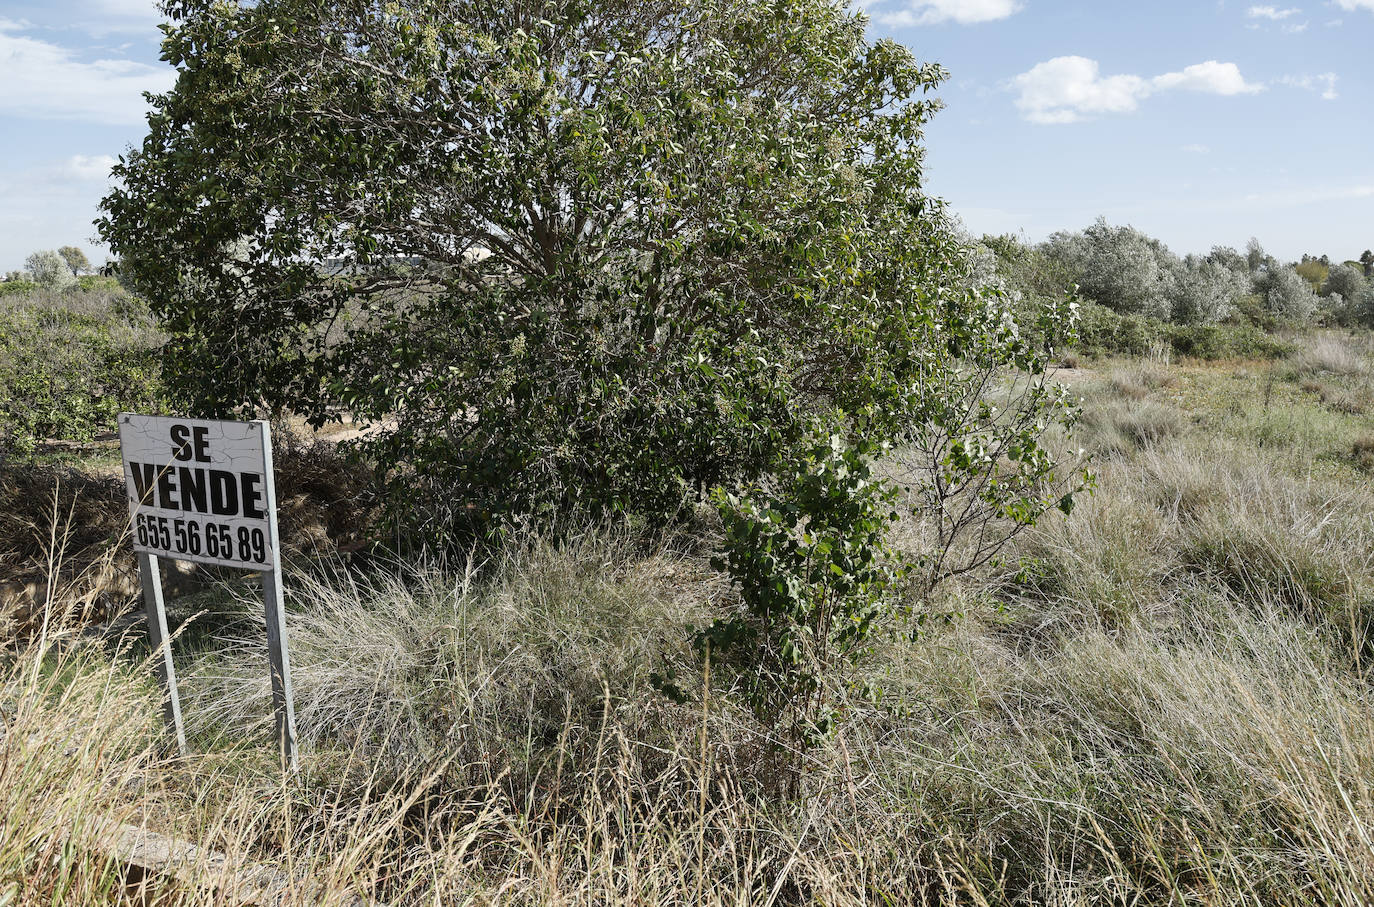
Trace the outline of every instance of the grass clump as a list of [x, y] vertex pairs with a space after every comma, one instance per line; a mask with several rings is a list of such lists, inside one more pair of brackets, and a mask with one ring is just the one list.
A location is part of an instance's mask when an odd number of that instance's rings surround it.
[[1120, 397], [1138, 401], [1144, 399], [1153, 392], [1177, 386], [1178, 380], [1165, 363], [1147, 359], [1143, 359], [1127, 367], [1115, 369], [1111, 372], [1110, 382], [1113, 392]]
[[1363, 376], [1369, 373], [1370, 365], [1367, 357], [1348, 340], [1332, 332], [1320, 332], [1305, 338], [1291, 357], [1292, 366], [1297, 375], [1304, 376], [1325, 373], [1338, 376]]
[[1374, 436], [1361, 436], [1352, 445], [1352, 456], [1357, 467], [1364, 472], [1374, 471]]
[[[609, 721], [632, 735], [637, 745], [671, 747], [681, 715], [650, 686], [650, 673], [693, 671], [685, 628], [707, 623], [717, 583], [704, 563], [663, 547], [643, 552], [623, 536], [588, 535], [559, 545], [538, 540], [508, 552], [477, 581], [471, 569], [454, 573], [433, 566], [398, 568], [355, 579], [339, 573], [299, 577], [292, 585], [289, 618], [298, 726], [303, 745], [315, 749], [346, 748], [399, 778], [446, 763], [448, 782], [465, 786], [487, 783], [504, 773], [505, 783], [527, 796], [538, 778], [557, 771], [557, 759], [578, 761], [599, 727]], [[272, 715], [263, 632], [254, 601], [244, 601], [244, 620], [225, 626], [221, 643], [188, 673], [187, 684], [197, 731], [204, 737], [247, 730], [269, 740]]]
[[1088, 448], [1101, 457], [1119, 457], [1175, 439], [1188, 430], [1188, 419], [1178, 408], [1170, 404], [1146, 399], [1128, 399], [1121, 401], [1113, 401], [1093, 409], [1084, 418]]

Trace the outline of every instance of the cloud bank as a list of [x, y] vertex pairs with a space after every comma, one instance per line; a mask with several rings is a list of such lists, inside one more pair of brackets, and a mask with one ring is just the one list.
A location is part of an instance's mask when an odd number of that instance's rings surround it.
[[1016, 104], [1026, 119], [1038, 124], [1068, 124], [1096, 114], [1134, 112], [1143, 100], [1158, 92], [1184, 90], [1224, 96], [1256, 93], [1263, 90], [1263, 85], [1246, 81], [1236, 64], [1208, 61], [1150, 78], [1130, 74], [1101, 76], [1099, 62], [1080, 56], [1064, 56], [1041, 63], [1010, 80], [1012, 88], [1018, 92]]
[[952, 22], [964, 25], [978, 24], [1007, 18], [1019, 11], [1023, 6], [1019, 0], [911, 0], [905, 8], [893, 11], [876, 11], [873, 15], [876, 21], [892, 27], [923, 26]]
[[141, 123], [146, 107], [142, 92], [162, 92], [171, 87], [176, 74], [168, 67], [154, 66], [123, 59], [102, 59], [83, 61], [70, 49], [19, 33], [23, 30], [17, 23], [0, 20], [0, 114], [45, 119], [78, 120], [104, 124]]

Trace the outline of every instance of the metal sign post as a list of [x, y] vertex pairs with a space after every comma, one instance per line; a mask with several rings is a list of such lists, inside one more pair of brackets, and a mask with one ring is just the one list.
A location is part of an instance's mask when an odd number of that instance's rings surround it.
[[255, 571], [262, 575], [265, 617], [277, 740], [285, 761], [293, 771], [297, 768], [296, 737], [285, 629], [270, 429], [266, 421], [238, 422], [170, 418], [123, 413], [118, 418], [135, 549], [138, 554], [151, 643], [158, 654], [158, 673], [166, 688], [165, 718], [181, 752], [187, 751], [166, 620], [158, 558], [173, 558]]
[[158, 559], [154, 554], [137, 553], [150, 644], [154, 650], [159, 677], [165, 692], [163, 704], [165, 721], [176, 742], [178, 753], [182, 755], [188, 753], [177, 687], [176, 674], [171, 649], [165, 611]]

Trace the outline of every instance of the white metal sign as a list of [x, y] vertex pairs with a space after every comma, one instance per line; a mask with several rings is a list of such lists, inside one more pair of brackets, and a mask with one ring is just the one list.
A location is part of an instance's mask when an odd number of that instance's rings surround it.
[[276, 562], [276, 532], [270, 464], [270, 440], [267, 423], [195, 420], [127, 414], [120, 416], [119, 427], [135, 550], [141, 553], [261, 571], [272, 569]]
[[288, 766], [297, 767], [296, 738], [287, 647], [270, 430], [269, 423], [185, 419], [123, 413], [118, 418], [134, 548], [138, 556], [150, 639], [159, 675], [166, 687], [165, 718], [181, 753], [187, 751], [160, 577], [159, 558], [174, 558], [261, 572], [277, 739]]

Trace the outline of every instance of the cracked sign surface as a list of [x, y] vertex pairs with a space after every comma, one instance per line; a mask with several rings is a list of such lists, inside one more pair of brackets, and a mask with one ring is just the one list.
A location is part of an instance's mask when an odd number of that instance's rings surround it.
[[135, 551], [163, 557], [262, 571], [273, 569], [276, 555], [276, 525], [267, 424], [160, 417], [123, 413], [118, 420]]

